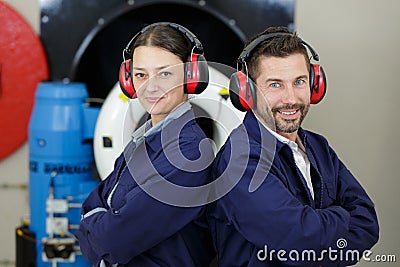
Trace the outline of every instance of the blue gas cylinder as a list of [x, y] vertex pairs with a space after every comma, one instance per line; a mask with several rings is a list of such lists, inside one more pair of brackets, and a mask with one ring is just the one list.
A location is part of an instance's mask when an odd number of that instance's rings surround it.
[[43, 82], [38, 85], [35, 97], [35, 101], [29, 124], [29, 131], [28, 135], [30, 167], [29, 181], [30, 221], [29, 229], [36, 234], [37, 267], [48, 266], [91, 266], [88, 262], [83, 259], [73, 234], [79, 226], [81, 205], [88, 195], [98, 183], [93, 174], [94, 163], [93, 148], [93, 141], [94, 128], [100, 107], [89, 107], [86, 101], [88, 94], [84, 83]]

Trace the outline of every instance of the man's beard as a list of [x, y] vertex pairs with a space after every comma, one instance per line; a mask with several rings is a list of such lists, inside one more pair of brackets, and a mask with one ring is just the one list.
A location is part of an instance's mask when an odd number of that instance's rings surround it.
[[[305, 117], [308, 112], [309, 108], [310, 105], [300, 104], [295, 104], [293, 105], [288, 105], [276, 107], [272, 108], [271, 111], [273, 115], [275, 124], [276, 130], [277, 131], [284, 133], [292, 133], [296, 131], [300, 128], [301, 124]], [[283, 110], [287, 109], [298, 109], [300, 113], [300, 117], [299, 117], [295, 119], [289, 119], [291, 120], [284, 119], [278, 115], [279, 110]]]

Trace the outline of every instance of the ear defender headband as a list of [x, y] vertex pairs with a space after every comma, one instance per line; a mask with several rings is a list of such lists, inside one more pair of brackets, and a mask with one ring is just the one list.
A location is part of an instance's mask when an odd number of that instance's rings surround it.
[[[229, 90], [231, 102], [236, 108], [242, 111], [246, 111], [252, 109], [256, 102], [256, 87], [254, 83], [249, 77], [246, 62], [252, 51], [261, 43], [266, 40], [279, 36], [292, 36], [292, 33], [278, 32], [274, 33], [266, 34], [255, 39], [243, 49], [237, 61], [238, 67], [240, 65], [244, 66], [243, 70], [233, 73], [230, 79]], [[322, 66], [310, 63], [310, 87], [311, 93], [310, 104], [318, 104], [323, 98], [326, 92], [327, 83], [326, 82], [326, 77]], [[306, 42], [299, 38], [301, 42], [310, 52], [314, 61], [319, 61], [319, 57], [315, 50]]]
[[[134, 51], [130, 49], [139, 36], [150, 28], [159, 25], [165, 25], [177, 30], [185, 36], [189, 40], [192, 45], [192, 50], [185, 64], [184, 92], [190, 94], [199, 94], [203, 92], [208, 85], [209, 79], [209, 72], [207, 63], [203, 54], [203, 47], [201, 43], [195, 35], [183, 26], [174, 23], [164, 22], [151, 24], [145, 27], [132, 38], [123, 51], [123, 61], [120, 67], [119, 76], [119, 84], [122, 91], [128, 98], [136, 98], [137, 96], [135, 88], [133, 83], [133, 79], [131, 71], [133, 67], [132, 56]], [[195, 49], [200, 53], [194, 53]]]

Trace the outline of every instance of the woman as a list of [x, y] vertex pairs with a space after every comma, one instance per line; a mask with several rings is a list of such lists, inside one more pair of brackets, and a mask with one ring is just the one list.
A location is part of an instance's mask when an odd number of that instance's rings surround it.
[[202, 51], [201, 44], [193, 34], [183, 27], [177, 24], [163, 22], [147, 26], [132, 38], [124, 52], [124, 61], [121, 66], [120, 83], [123, 92], [132, 98], [137, 97], [142, 105], [150, 115], [150, 119], [132, 134], [132, 139], [116, 161], [112, 172], [89, 196], [83, 205], [80, 228], [76, 233], [84, 257], [97, 266], [106, 266], [116, 264], [120, 266], [208, 266], [214, 254], [204, 217], [203, 218], [207, 194], [192, 194], [189, 189], [196, 188], [209, 182], [209, 166], [213, 159], [212, 146], [201, 129], [196, 123], [193, 111], [188, 99], [188, 93], [200, 93], [206, 88], [208, 81], [208, 71], [206, 63], [201, 54], [194, 54], [195, 49]]

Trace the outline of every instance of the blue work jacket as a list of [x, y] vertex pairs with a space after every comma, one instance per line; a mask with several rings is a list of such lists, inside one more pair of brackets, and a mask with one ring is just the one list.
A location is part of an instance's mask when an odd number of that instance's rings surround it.
[[377, 242], [379, 230], [377, 218], [373, 203], [363, 188], [335, 153], [323, 136], [301, 129], [298, 133], [303, 143], [311, 165], [311, 177], [315, 195], [313, 199], [300, 171], [296, 166], [291, 148], [286, 144], [279, 141], [262, 125], [257, 120], [252, 112], [247, 112], [243, 124], [234, 130], [215, 158], [213, 170], [213, 179], [230, 179], [235, 185], [232, 190], [217, 201], [209, 205], [207, 215], [218, 257], [219, 267], [250, 266], [345, 266], [357, 263], [357, 252], [361, 259], [364, 250], [368, 250]]
[[[215, 255], [205, 216], [205, 205], [183, 207], [178, 205], [171, 205], [151, 195], [143, 189], [155, 189], [166, 180], [179, 186], [194, 187], [208, 183], [210, 179], [210, 164], [205, 168], [193, 170], [177, 167], [177, 163], [173, 162], [175, 156], [184, 156], [189, 162], [198, 160], [200, 156], [205, 157], [204, 161], [212, 162], [214, 155], [210, 144], [211, 154], [200, 155], [199, 146], [200, 141], [206, 138], [200, 127], [195, 123], [193, 112], [191, 108], [181, 116], [173, 120], [159, 131], [149, 136], [129, 143], [124, 152], [116, 160], [114, 170], [87, 198], [82, 207], [82, 218], [79, 229], [75, 234], [79, 242], [84, 257], [96, 266], [116, 264], [120, 266], [197, 266], [208, 266]], [[179, 200], [183, 195], [176, 194], [175, 198]]]

